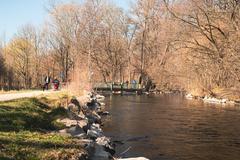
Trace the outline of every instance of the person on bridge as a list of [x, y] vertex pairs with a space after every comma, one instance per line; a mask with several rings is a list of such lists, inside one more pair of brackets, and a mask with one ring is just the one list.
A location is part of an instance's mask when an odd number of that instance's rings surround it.
[[129, 83], [128, 79], [125, 83], [126, 83], [127, 89], [129, 84]]
[[137, 81], [136, 80], [132, 80], [132, 88], [136, 89], [137, 87]]

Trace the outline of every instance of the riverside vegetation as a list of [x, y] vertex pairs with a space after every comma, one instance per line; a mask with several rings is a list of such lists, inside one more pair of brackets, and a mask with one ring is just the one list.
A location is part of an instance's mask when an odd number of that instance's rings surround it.
[[91, 82], [123, 82], [142, 79], [141, 86], [145, 86], [149, 79], [153, 80], [161, 90], [179, 90], [188, 92], [195, 96], [218, 96], [221, 91], [222, 96], [232, 100], [239, 100], [239, 96], [240, 78], [240, 28], [240, 4], [239, 0], [177, 0], [173, 1], [165, 0], [135, 0], [127, 11], [106, 0], [85, 0], [80, 3], [50, 3], [47, 8], [49, 16], [44, 25], [37, 27], [30, 24], [23, 26], [9, 42], [2, 41], [0, 48], [0, 87], [6, 90], [17, 89], [39, 88], [42, 83], [42, 78], [47, 75], [60, 78], [62, 82], [79, 81], [75, 88], [81, 89], [82, 85], [91, 78]]

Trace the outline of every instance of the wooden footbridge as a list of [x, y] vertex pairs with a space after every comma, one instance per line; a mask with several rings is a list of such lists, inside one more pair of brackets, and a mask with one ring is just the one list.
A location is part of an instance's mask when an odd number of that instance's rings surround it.
[[119, 93], [123, 94], [123, 92], [136, 93], [142, 93], [143, 91], [143, 89], [140, 84], [136, 83], [125, 83], [113, 82], [110, 82], [106, 83], [95, 83], [93, 88], [94, 88], [95, 91], [99, 91], [101, 92], [108, 91], [114, 93]]

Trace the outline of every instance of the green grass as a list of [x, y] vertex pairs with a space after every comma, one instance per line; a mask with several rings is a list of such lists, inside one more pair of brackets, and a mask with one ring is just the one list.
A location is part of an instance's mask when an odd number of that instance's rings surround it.
[[19, 132], [0, 132], [0, 142], [1, 140], [0, 149], [0, 159], [9, 159], [26, 160], [30, 160], [53, 159], [61, 159], [65, 157], [69, 157], [74, 155], [74, 154], [83, 152], [82, 145], [80, 141], [76, 139], [72, 139], [71, 137], [64, 137], [59, 135], [53, 134], [45, 134], [37, 132], [21, 131]]
[[64, 124], [56, 122], [57, 119], [67, 117], [67, 111], [62, 107], [56, 106], [52, 106], [47, 103], [50, 100], [48, 99], [25, 98], [17, 100], [5, 102], [0, 102], [0, 159], [13, 160], [11, 159], [24, 160], [58, 159], [67, 159], [71, 157], [80, 152], [83, 152], [81, 143], [76, 139], [70, 137], [62, 136], [55, 134], [54, 135], [52, 131], [58, 130], [64, 128]]
[[7, 102], [0, 102], [0, 131], [19, 131], [21, 130], [36, 131], [53, 130], [60, 129], [59, 126], [63, 126], [54, 122], [57, 118], [67, 116], [66, 111], [63, 107], [51, 108], [47, 105], [39, 101], [38, 99], [34, 98], [29, 98], [27, 99], [23, 99]]

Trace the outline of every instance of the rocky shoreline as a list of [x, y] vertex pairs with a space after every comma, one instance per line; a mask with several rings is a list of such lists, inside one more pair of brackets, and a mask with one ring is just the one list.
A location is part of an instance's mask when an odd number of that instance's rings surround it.
[[188, 93], [185, 91], [175, 90], [167, 91], [159, 90], [155, 90], [157, 91], [148, 92], [144, 93], [148, 95], [149, 94], [179, 94], [184, 95], [185, 98], [190, 99], [196, 99], [204, 101], [205, 103], [222, 104], [236, 105], [240, 105], [240, 100], [233, 99], [225, 97], [224, 98], [220, 96], [219, 98], [219, 96], [205, 95], [193, 95], [192, 93]]
[[197, 99], [202, 100], [206, 103], [222, 104], [231, 104], [235, 105], [236, 104], [240, 104], [239, 101], [227, 99], [225, 98], [218, 98], [211, 96], [195, 96], [190, 93], [189, 93], [184, 96], [188, 99]]
[[111, 140], [111, 139], [105, 136], [103, 131], [101, 127], [102, 123], [102, 116], [109, 116], [109, 112], [105, 111], [103, 102], [105, 97], [97, 94], [90, 93], [85, 96], [73, 98], [70, 102], [67, 107], [68, 111], [68, 118], [62, 119], [58, 119], [58, 122], [64, 123], [67, 128], [62, 130], [58, 131], [58, 134], [75, 137], [81, 139], [84, 145], [86, 153], [79, 154], [77, 159], [82, 160], [149, 160], [143, 157], [129, 158], [125, 158], [121, 159], [114, 157], [115, 152], [114, 145]]

